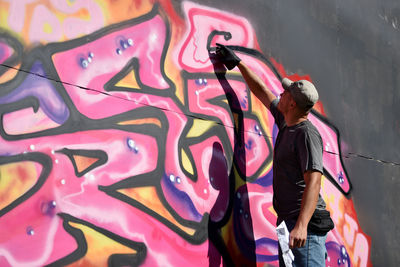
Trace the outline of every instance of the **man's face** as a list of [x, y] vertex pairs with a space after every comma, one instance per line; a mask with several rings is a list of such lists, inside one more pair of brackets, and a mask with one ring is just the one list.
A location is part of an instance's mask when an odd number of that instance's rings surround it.
[[294, 101], [289, 91], [285, 90], [280, 94], [280, 100], [277, 107], [279, 111], [283, 114], [287, 113], [290, 107], [291, 101]]

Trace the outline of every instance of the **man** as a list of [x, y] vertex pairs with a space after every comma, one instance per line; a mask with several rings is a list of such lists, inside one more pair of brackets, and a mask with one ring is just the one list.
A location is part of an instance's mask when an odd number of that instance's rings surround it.
[[[279, 99], [271, 92], [260, 78], [229, 48], [221, 44], [217, 44], [216, 54], [219, 60], [230, 70], [237, 66], [251, 91], [270, 111], [274, 118], [279, 130], [274, 149], [273, 184], [273, 206], [278, 215], [277, 226], [284, 220], [290, 233], [289, 244], [295, 257], [293, 266], [325, 266], [326, 249], [325, 244], [327, 231], [333, 228], [333, 224], [326, 229], [319, 230], [318, 222], [316, 231], [310, 231], [310, 227], [313, 223], [312, 217], [320, 211], [327, 212], [325, 203], [319, 194], [321, 185], [321, 178], [323, 171], [323, 162], [322, 158], [323, 148], [322, 139], [317, 129], [308, 119], [308, 114], [318, 99], [318, 93], [314, 86], [311, 82], [304, 80], [293, 82], [286, 77], [281, 81], [284, 90]], [[284, 266], [281, 251], [279, 247], [279, 256], [280, 266]]]

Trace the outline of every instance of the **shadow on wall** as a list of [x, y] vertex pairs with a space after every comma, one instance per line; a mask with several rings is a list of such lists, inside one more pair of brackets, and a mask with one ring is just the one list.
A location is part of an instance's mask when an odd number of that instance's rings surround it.
[[[249, 199], [246, 181], [246, 177], [241, 176], [236, 170], [241, 170], [245, 176], [246, 172], [246, 159], [244, 130], [244, 118], [239, 99], [227, 80], [224, 66], [212, 59], [214, 54], [210, 54], [210, 58], [213, 64], [214, 70], [219, 82], [225, 93], [229, 107], [234, 119], [234, 136], [233, 163], [230, 170], [226, 169], [227, 165], [221, 144], [217, 143], [213, 143], [213, 155], [210, 162], [209, 175], [212, 187], [219, 191], [219, 195], [210, 213], [210, 219], [208, 225], [209, 249], [208, 253], [209, 259], [209, 266], [220, 266], [222, 258], [223, 266], [256, 266], [256, 249], [253, 230], [253, 226], [249, 203]], [[219, 221], [215, 218], [220, 218], [222, 209], [221, 205], [227, 201], [218, 201], [229, 196], [229, 205], [226, 213]], [[235, 250], [235, 244], [230, 243], [228, 238], [224, 240], [222, 234], [222, 229], [235, 239], [235, 243], [239, 246], [239, 250]]]

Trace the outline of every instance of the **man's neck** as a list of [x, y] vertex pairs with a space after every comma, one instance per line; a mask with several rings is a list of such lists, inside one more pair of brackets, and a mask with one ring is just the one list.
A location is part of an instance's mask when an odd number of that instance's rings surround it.
[[307, 120], [309, 120], [308, 119], [307, 115], [301, 116], [296, 116], [288, 114], [287, 113], [284, 117], [286, 124], [288, 127], [297, 125], [298, 124]]

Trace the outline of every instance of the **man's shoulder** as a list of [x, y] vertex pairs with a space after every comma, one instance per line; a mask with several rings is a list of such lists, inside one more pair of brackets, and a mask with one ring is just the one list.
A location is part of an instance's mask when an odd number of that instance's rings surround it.
[[308, 140], [312, 142], [317, 142], [322, 143], [322, 138], [318, 130], [314, 124], [308, 120], [306, 121], [305, 121], [299, 125], [300, 126], [296, 128], [297, 133], [296, 137], [302, 140]]
[[310, 120], [306, 120], [304, 124], [303, 123], [302, 131], [306, 133], [306, 134], [310, 134], [318, 136], [320, 136], [319, 130], [317, 128]]

